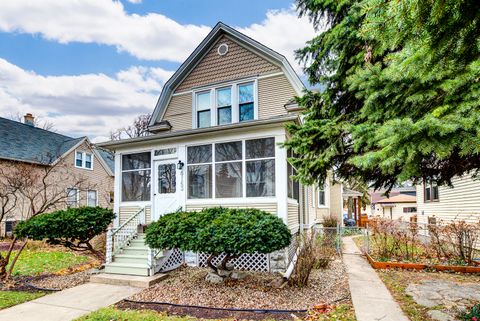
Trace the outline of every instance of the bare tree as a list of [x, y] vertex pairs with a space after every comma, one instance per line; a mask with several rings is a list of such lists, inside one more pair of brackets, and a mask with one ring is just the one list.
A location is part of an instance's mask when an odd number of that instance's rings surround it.
[[145, 114], [137, 117], [133, 122], [133, 124], [110, 132], [110, 140], [118, 140], [126, 138], [130, 138], [141, 137], [150, 135], [150, 132], [148, 131], [148, 127], [151, 116], [151, 114]]
[[[34, 127], [40, 128], [49, 131], [54, 132], [58, 132], [55, 128], [55, 124], [54, 123], [47, 120], [43, 120], [41, 117], [37, 116], [36, 118], [35, 116], [33, 123]], [[23, 123], [23, 116], [19, 113], [15, 113], [17, 114], [11, 115], [8, 118], [15, 121]]]
[[[57, 162], [51, 162], [51, 165], [45, 165], [16, 162], [6, 162], [1, 164], [0, 171], [0, 205], [2, 205], [2, 217], [16, 213], [17, 215], [21, 211], [22, 219], [27, 219], [54, 210], [65, 207], [69, 196], [64, 182], [68, 182], [68, 187], [80, 190], [89, 189], [93, 187], [87, 185], [87, 179], [84, 177], [78, 177], [73, 174], [66, 164], [61, 160]], [[18, 259], [28, 240], [20, 240], [14, 235], [8, 250], [5, 255], [0, 254], [0, 279], [4, 279], [9, 278]], [[17, 242], [21, 242], [14, 258], [10, 261], [14, 249]]]

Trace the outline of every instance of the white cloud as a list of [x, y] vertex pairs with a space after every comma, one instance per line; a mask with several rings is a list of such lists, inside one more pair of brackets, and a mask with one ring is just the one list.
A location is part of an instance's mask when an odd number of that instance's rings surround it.
[[141, 114], [152, 112], [163, 84], [173, 73], [159, 68], [134, 67], [118, 72], [115, 77], [109, 77], [103, 74], [87, 74], [75, 76], [42, 76], [32, 72], [26, 71], [0, 58], [0, 115], [4, 117], [29, 112], [55, 124], [55, 128], [63, 133], [75, 136], [87, 135], [94, 140], [106, 139], [111, 130], [130, 124], [134, 118]]
[[[149, 13], [145, 15], [128, 14], [120, 1], [100, 0], [84, 0], [80, 1], [54, 0], [31, 1], [27, 0], [0, 0], [0, 31], [39, 34], [46, 39], [62, 43], [77, 42], [102, 44], [115, 46], [119, 51], [124, 51], [140, 59], [153, 60], [165, 60], [177, 62], [182, 62], [193, 50], [212, 28], [201, 25], [181, 24], [163, 15], [156, 13]], [[311, 39], [315, 33], [313, 27], [307, 18], [298, 18], [293, 7], [285, 10], [273, 10], [268, 12], [264, 21], [242, 28], [236, 28], [286, 56], [298, 71], [298, 67], [294, 61], [293, 51], [303, 46], [306, 40]]]
[[138, 4], [142, 3], [142, 0], [126, 0], [129, 2], [134, 4]]

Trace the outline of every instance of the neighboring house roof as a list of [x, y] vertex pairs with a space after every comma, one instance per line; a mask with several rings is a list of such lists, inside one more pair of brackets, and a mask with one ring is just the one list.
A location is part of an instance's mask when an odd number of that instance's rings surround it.
[[162, 120], [165, 111], [170, 97], [173, 93], [175, 88], [179, 85], [188, 74], [192, 68], [194, 68], [215, 41], [220, 35], [225, 34], [232, 36], [236, 41], [279, 66], [288, 78], [298, 95], [302, 93], [304, 86], [300, 79], [288, 61], [284, 56], [223, 23], [219, 22], [185, 61], [165, 84], [163, 88], [151, 118], [149, 126], [153, 126]]
[[344, 198], [347, 197], [358, 197], [363, 195], [363, 193], [353, 190], [345, 188], [344, 188], [342, 193]]
[[[15, 121], [0, 117], [0, 159], [4, 159], [31, 163], [35, 163], [48, 165], [53, 164], [66, 154], [84, 142], [90, 143], [87, 137], [74, 138]], [[107, 151], [101, 150], [97, 148], [92, 149], [109, 174], [113, 176], [114, 168], [113, 156]]]
[[383, 199], [377, 202], [378, 203], [382, 204], [389, 203], [416, 203], [416, 197], [414, 196], [402, 194], [398, 194], [400, 195], [392, 196], [393, 197]]
[[0, 117], [0, 159], [6, 159], [45, 164], [50, 164], [54, 162], [63, 155], [85, 139], [85, 137], [75, 138], [70, 137], [18, 122]]

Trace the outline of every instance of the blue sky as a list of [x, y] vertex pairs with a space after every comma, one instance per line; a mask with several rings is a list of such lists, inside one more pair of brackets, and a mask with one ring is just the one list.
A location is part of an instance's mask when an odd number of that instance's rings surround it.
[[53, 122], [58, 131], [74, 136], [87, 135], [97, 141], [106, 139], [110, 131], [128, 124], [138, 114], [152, 111], [162, 85], [188, 55], [218, 21], [226, 23], [287, 56], [300, 74], [302, 69], [293, 61], [293, 50], [300, 47], [315, 34], [307, 19], [299, 19], [290, 0], [247, 0], [237, 1], [205, 0], [133, 0], [127, 1], [93, 0], [71, 1], [67, 0], [17, 1], [0, 0], [2, 8], [0, 12], [0, 117], [10, 117], [30, 111], [45, 121]]

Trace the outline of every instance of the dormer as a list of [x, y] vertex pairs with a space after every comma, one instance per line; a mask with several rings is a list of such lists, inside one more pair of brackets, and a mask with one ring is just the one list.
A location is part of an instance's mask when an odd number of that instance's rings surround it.
[[217, 126], [222, 126], [271, 118], [288, 114], [294, 97], [301, 95], [304, 87], [285, 57], [230, 27], [222, 23], [218, 23], [194, 51], [167, 82], [163, 89], [150, 122], [151, 132], [189, 130]]

